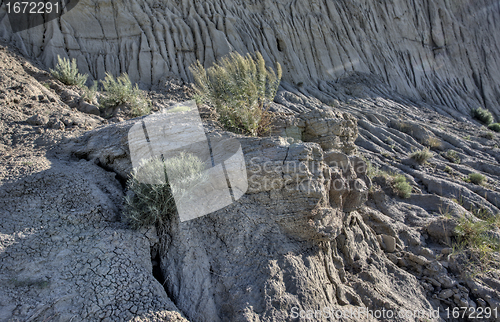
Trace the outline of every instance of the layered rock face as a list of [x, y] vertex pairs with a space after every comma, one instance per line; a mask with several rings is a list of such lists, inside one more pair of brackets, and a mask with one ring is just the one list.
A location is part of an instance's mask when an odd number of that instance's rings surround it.
[[471, 107], [483, 105], [500, 117], [499, 101], [500, 95], [499, 55], [500, 35], [500, 4], [496, 0], [381, 1], [335, 1], [331, 0], [311, 1], [252, 1], [230, 0], [198, 1], [194, 0], [160, 1], [98, 1], [82, 0], [76, 7], [60, 19], [32, 29], [14, 34], [11, 30], [5, 10], [0, 8], [0, 37], [14, 42], [29, 55], [41, 59], [47, 67], [53, 66], [58, 55], [77, 59], [81, 72], [88, 73], [94, 78], [103, 78], [106, 71], [116, 75], [126, 71], [133, 80], [147, 86], [156, 84], [162, 77], [175, 75], [185, 80], [192, 79], [187, 67], [199, 59], [207, 68], [218, 58], [234, 50], [244, 53], [260, 51], [269, 63], [280, 62], [284, 68], [284, 80], [291, 85], [302, 85], [301, 92], [329, 101], [349, 94], [335, 84], [334, 80], [352, 71], [371, 73], [379, 76], [401, 94], [439, 104], [467, 115]]

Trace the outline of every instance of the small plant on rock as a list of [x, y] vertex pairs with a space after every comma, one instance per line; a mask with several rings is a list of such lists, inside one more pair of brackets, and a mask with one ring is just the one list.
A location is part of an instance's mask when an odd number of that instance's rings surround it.
[[428, 160], [433, 157], [433, 155], [430, 151], [428, 147], [425, 148], [421, 150], [417, 151], [416, 151], [410, 154], [410, 158], [414, 159], [417, 163], [422, 164], [424, 164]]
[[482, 123], [486, 125], [493, 123], [494, 119], [492, 114], [491, 113], [491, 112], [486, 109], [481, 108], [477, 108], [472, 110], [472, 116], [476, 119], [480, 121]]
[[453, 150], [448, 150], [446, 153], [442, 153], [441, 155], [448, 160], [454, 163], [459, 164], [461, 161], [459, 156], [457, 152]]
[[149, 114], [151, 107], [151, 103], [140, 90], [137, 85], [133, 86], [129, 76], [125, 73], [115, 79], [110, 73], [106, 73], [105, 79], [101, 81], [104, 90], [106, 95], [101, 100], [101, 104], [106, 108], [110, 108], [122, 105], [128, 106], [132, 116], [140, 116]]
[[449, 150], [445, 152], [447, 153], [441, 153], [442, 156], [449, 161], [450, 161], [454, 163], [460, 163], [460, 157], [457, 152], [458, 151], [453, 150]]
[[411, 125], [402, 121], [396, 121], [393, 126], [398, 130], [407, 134], [411, 134]]
[[194, 77], [199, 100], [214, 106], [219, 116], [219, 120], [227, 129], [242, 131], [253, 136], [266, 132], [270, 126], [270, 114], [266, 108], [275, 97], [282, 75], [281, 66], [277, 62], [277, 73], [266, 67], [264, 59], [258, 51], [254, 58], [249, 54], [243, 56], [233, 51], [228, 57], [224, 57], [212, 67], [205, 69], [199, 61], [189, 68]]
[[479, 173], [470, 173], [468, 176], [468, 181], [474, 184], [479, 185], [483, 184], [486, 180], [486, 177], [483, 175]]
[[441, 148], [442, 144], [441, 140], [438, 138], [434, 136], [428, 137], [425, 143], [428, 147], [435, 149], [437, 149]]
[[[481, 135], [481, 136], [489, 140], [493, 140], [495, 136], [493, 132], [486, 132]], [[494, 123], [497, 124], [499, 123]]]
[[[197, 157], [193, 155], [182, 152], [179, 156], [168, 159], [164, 161], [160, 158], [153, 158], [143, 163], [141, 167], [133, 173], [127, 183], [129, 192], [125, 198], [125, 215], [132, 227], [137, 228], [157, 224], [161, 224], [172, 219], [176, 212], [174, 193], [178, 196], [184, 196], [188, 198], [191, 191], [198, 185], [204, 183], [208, 178], [204, 172], [205, 168], [205, 164]], [[169, 182], [164, 179], [168, 177], [167, 172], [170, 176]]]
[[84, 75], [79, 73], [76, 61], [74, 58], [71, 60], [57, 56], [58, 62], [55, 69], [50, 69], [51, 74], [57, 79], [66, 85], [75, 85], [80, 87], [84, 86], [85, 83], [89, 75]]
[[369, 178], [373, 178], [377, 173], [379, 171], [377, 167], [373, 165], [369, 160], [364, 157], [361, 158], [365, 161], [366, 167], [366, 174]]
[[81, 96], [83, 100], [89, 103], [93, 103], [95, 98], [96, 98], [98, 85], [97, 81], [94, 81], [92, 86], [88, 87], [84, 85], [81, 88], [83, 92], [82, 96]]
[[410, 197], [412, 192], [412, 188], [410, 184], [407, 181], [405, 176], [400, 174], [401, 175], [396, 175], [393, 179], [392, 187], [394, 191], [399, 197], [404, 198], [408, 198]]
[[494, 124], [489, 124], [488, 127], [489, 129], [494, 131], [496, 132], [500, 132], [500, 123], [492, 123]]
[[455, 249], [458, 249], [467, 256], [470, 262], [481, 267], [483, 272], [490, 270], [494, 266], [498, 266], [498, 262], [493, 260], [493, 253], [500, 251], [500, 238], [491, 232], [498, 229], [500, 220], [498, 215], [485, 220], [475, 220], [473, 216], [464, 216], [460, 219], [458, 224], [455, 229], [457, 236], [457, 242], [454, 246]]

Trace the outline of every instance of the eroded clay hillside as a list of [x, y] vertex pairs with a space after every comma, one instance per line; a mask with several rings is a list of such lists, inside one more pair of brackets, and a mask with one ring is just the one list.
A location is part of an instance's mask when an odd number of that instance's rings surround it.
[[198, 59], [207, 67], [217, 59], [234, 50], [242, 53], [260, 51], [269, 63], [280, 62], [284, 67], [284, 86], [303, 85], [300, 90], [307, 96], [316, 96], [326, 102], [336, 98], [343, 98], [345, 93], [335, 85], [335, 80], [349, 72], [356, 71], [378, 75], [397, 92], [421, 100], [447, 106], [446, 112], [455, 115], [455, 110], [467, 115], [471, 107], [483, 106], [489, 108], [499, 119], [500, 77], [498, 71], [500, 67], [500, 4], [494, 0], [460, 0], [416, 1], [410, 0], [372, 1], [365, 0], [277, 1], [266, 0], [252, 1], [231, 0], [201, 1], [196, 0], [156, 1], [123, 0], [119, 1], [101, 1], [81, 0], [76, 7], [62, 17], [47, 24], [17, 33], [12, 33], [4, 5], [0, 10], [0, 38], [14, 42], [26, 54], [40, 59], [48, 67], [54, 67], [57, 56], [77, 58], [80, 70], [102, 80], [106, 71], [116, 75], [126, 71], [133, 80], [146, 86], [155, 85], [168, 73], [186, 80], [192, 79], [187, 68]]

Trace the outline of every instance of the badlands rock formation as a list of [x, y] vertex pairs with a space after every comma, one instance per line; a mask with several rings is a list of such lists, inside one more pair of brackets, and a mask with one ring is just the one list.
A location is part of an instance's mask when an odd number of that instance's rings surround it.
[[[499, 139], [495, 133], [492, 139], [481, 137], [486, 133], [477, 126], [456, 121], [433, 112], [426, 103], [415, 103], [388, 89], [373, 77], [357, 73], [339, 82], [348, 91], [362, 93], [361, 97], [351, 97], [345, 102], [337, 101], [335, 110], [297, 92], [281, 91], [273, 107], [284, 119], [275, 130], [283, 136], [269, 139], [239, 138], [244, 151], [251, 185], [246, 195], [234, 204], [210, 215], [185, 223], [173, 222], [159, 229], [160, 264], [167, 293], [188, 319], [196, 321], [252, 321], [260, 319], [289, 320], [294, 309], [319, 310], [326, 307], [335, 310], [384, 309], [398, 311], [406, 308], [420, 312], [438, 310], [446, 320], [445, 309], [457, 307], [499, 307], [498, 276], [496, 271], [484, 272], [472, 280], [464, 268], [471, 264], [463, 255], [450, 255], [456, 225], [461, 217], [478, 215], [468, 210], [481, 209], [487, 214], [498, 215]], [[94, 161], [122, 176], [131, 170], [125, 135], [135, 120], [91, 131], [67, 143], [65, 149], [80, 158]], [[355, 150], [351, 142], [355, 138], [356, 148], [382, 170], [404, 174], [416, 193], [408, 199], [399, 199], [382, 176], [372, 177], [382, 189], [374, 188], [367, 199], [368, 188], [372, 186], [362, 159], [352, 154]], [[413, 150], [423, 148], [430, 136], [440, 141], [433, 149], [434, 155], [429, 164], [419, 165], [408, 157]], [[488, 179], [488, 184], [480, 187], [462, 180], [471, 172], [482, 172]], [[462, 163], [456, 164], [439, 154], [452, 149], [458, 153]], [[494, 255], [494, 267], [498, 268], [498, 255]], [[351, 115], [358, 119], [358, 133]], [[391, 319], [417, 321], [414, 317]], [[207, 132], [219, 133], [208, 124]], [[335, 182], [344, 182], [343, 189], [335, 186]], [[499, 228], [490, 232], [499, 238]], [[308, 141], [317, 143], [302, 143], [296, 136]], [[342, 140], [346, 145], [332, 145]], [[342, 129], [334, 136], [336, 126]], [[322, 118], [309, 118], [320, 114]]]
[[106, 71], [116, 75], [126, 71], [134, 80], [147, 87], [156, 84], [167, 75], [174, 75], [190, 81], [189, 66], [198, 59], [207, 67], [218, 58], [234, 50], [242, 53], [260, 51], [269, 63], [279, 62], [283, 66], [285, 86], [302, 85], [301, 91], [308, 96], [316, 96], [325, 101], [343, 97], [346, 93], [333, 81], [351, 71], [376, 74], [399, 93], [413, 98], [446, 106], [452, 115], [455, 110], [467, 116], [471, 107], [486, 106], [499, 118], [500, 78], [498, 71], [500, 67], [500, 4], [495, 0], [437, 0], [413, 1], [409, 0], [369, 1], [364, 0], [276, 1], [216, 0], [212, 1], [186, 0], [139, 1], [135, 0], [101, 1], [81, 0], [76, 7], [62, 17], [42, 26], [16, 33], [12, 31], [3, 5], [0, 10], [0, 38], [14, 42], [26, 54], [39, 59], [49, 68], [55, 64], [57, 55], [77, 59], [80, 70], [102, 80]]

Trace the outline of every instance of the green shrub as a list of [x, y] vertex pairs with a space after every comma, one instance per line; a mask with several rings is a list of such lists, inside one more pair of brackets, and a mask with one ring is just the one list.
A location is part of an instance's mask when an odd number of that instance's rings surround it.
[[451, 174], [455, 173], [454, 172], [454, 171], [451, 167], [447, 166], [444, 168], [444, 172]]
[[496, 132], [500, 132], [500, 123], [492, 123], [494, 124], [489, 124], [488, 127], [489, 129], [494, 131]]
[[422, 164], [426, 162], [429, 159], [433, 157], [433, 155], [430, 151], [428, 147], [425, 148], [421, 150], [417, 151], [416, 151], [410, 154], [410, 157], [416, 161], [417, 163]]
[[115, 79], [110, 73], [106, 73], [105, 79], [101, 81], [104, 90], [106, 94], [101, 100], [101, 104], [106, 108], [110, 108], [122, 105], [126, 105], [129, 109], [132, 116], [139, 116], [148, 114], [151, 110], [151, 103], [144, 95], [137, 85], [133, 86], [127, 74], [125, 73]]
[[485, 182], [486, 181], [486, 177], [483, 175], [479, 173], [470, 173], [468, 176], [468, 181], [474, 184], [479, 185]]
[[407, 181], [405, 176], [403, 175], [396, 175], [393, 179], [392, 186], [393, 190], [399, 197], [404, 198], [408, 198], [410, 197], [412, 192], [412, 188], [410, 184]]
[[[129, 192], [125, 197], [125, 217], [134, 228], [164, 223], [172, 218], [176, 213], [176, 208], [173, 193], [183, 197], [189, 198], [189, 192], [198, 185], [205, 182], [208, 178], [203, 171], [206, 165], [197, 157], [191, 154], [181, 153], [180, 155], [163, 161], [159, 158], [153, 158], [142, 164], [142, 166], [133, 173], [127, 183]], [[163, 178], [167, 178], [167, 172], [173, 179], [169, 182], [158, 184], [151, 184], [151, 182], [164, 182]]]
[[453, 150], [449, 150], [445, 153], [440, 154], [445, 158], [451, 162], [458, 164], [461, 162], [460, 158], [457, 152]]
[[266, 68], [264, 59], [258, 51], [254, 58], [249, 54], [243, 56], [233, 51], [228, 57], [223, 58], [213, 66], [205, 70], [199, 61], [191, 66], [190, 70], [194, 77], [199, 100], [214, 106], [219, 115], [219, 120], [230, 130], [238, 130], [253, 136], [264, 133], [268, 129], [270, 122], [270, 114], [267, 110], [267, 106], [275, 97], [282, 75], [281, 66], [277, 62], [277, 74], [270, 68]]
[[481, 122], [486, 125], [492, 124], [494, 120], [492, 115], [491, 112], [486, 109], [481, 108], [477, 108], [472, 110], [472, 115], [473, 117]]
[[84, 86], [87, 79], [88, 75], [83, 75], [79, 73], [76, 61], [74, 58], [71, 60], [58, 56], [58, 63], [54, 69], [50, 69], [50, 71], [53, 76], [64, 84], [69, 85], [76, 85], [80, 87]]
[[[453, 246], [463, 252], [469, 252], [469, 256], [470, 264], [475, 264], [484, 268], [483, 271], [488, 271], [495, 266], [498, 266], [498, 261], [492, 257], [492, 253], [500, 251], [500, 239], [490, 232], [499, 228], [500, 222], [500, 218], [498, 215], [485, 220], [474, 221], [472, 216], [468, 217], [464, 216], [460, 219], [458, 224], [455, 229], [455, 233], [457, 234], [457, 243]], [[474, 266], [470, 266], [469, 270], [475, 270]]]
[[88, 87], [84, 85], [80, 88], [83, 90], [83, 93], [81, 97], [87, 102], [92, 104], [96, 96], [97, 92], [98, 85], [97, 81], [94, 81], [92, 86]]

